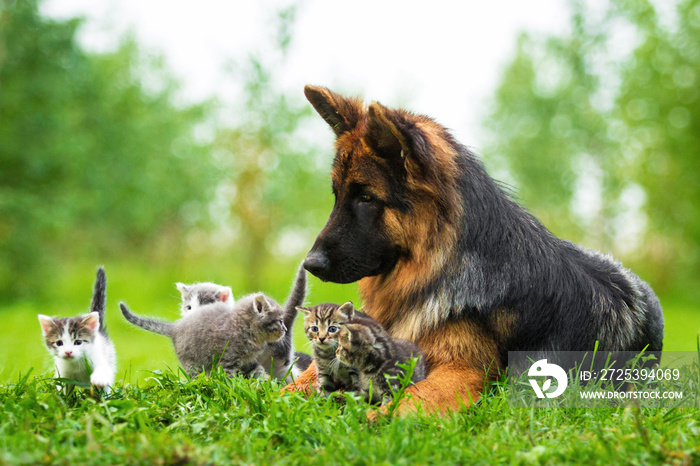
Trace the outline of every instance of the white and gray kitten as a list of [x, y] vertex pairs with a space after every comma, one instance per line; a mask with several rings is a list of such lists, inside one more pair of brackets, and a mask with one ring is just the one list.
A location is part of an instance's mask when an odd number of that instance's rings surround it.
[[[89, 313], [70, 318], [54, 318], [43, 315], [38, 316], [47, 349], [53, 357], [56, 377], [71, 379], [79, 382], [90, 383], [96, 387], [103, 388], [106, 394], [110, 392], [116, 372], [116, 352], [106, 330], [105, 321], [106, 293], [106, 279], [104, 270], [101, 266], [97, 271]], [[73, 390], [74, 385], [64, 385], [64, 393], [68, 394]]]
[[202, 282], [189, 285], [177, 282], [176, 286], [182, 295], [181, 314], [183, 316], [190, 312], [195, 312], [203, 306], [216, 302], [220, 302], [226, 304], [232, 309], [235, 303], [232, 291], [230, 287], [224, 286], [209, 282]]
[[283, 320], [284, 314], [282, 309], [275, 301], [259, 293], [247, 296], [238, 301], [233, 308], [222, 302], [216, 302], [202, 306], [195, 312], [188, 313], [176, 322], [166, 322], [138, 316], [130, 312], [124, 303], [120, 303], [122, 313], [129, 322], [146, 330], [170, 337], [180, 364], [192, 377], [202, 372], [209, 374], [214, 364], [220, 365], [230, 377], [239, 374], [248, 377], [256, 377], [265, 375], [264, 367], [255, 359], [261, 354], [267, 343], [276, 341], [283, 337], [287, 330]]

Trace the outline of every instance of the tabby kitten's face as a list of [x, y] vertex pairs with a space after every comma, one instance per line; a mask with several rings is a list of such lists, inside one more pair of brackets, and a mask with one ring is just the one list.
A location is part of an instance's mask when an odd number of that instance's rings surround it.
[[336, 351], [336, 356], [339, 361], [347, 365], [359, 367], [363, 366], [365, 359], [373, 348], [376, 339], [370, 328], [361, 324], [347, 323], [343, 325], [338, 337], [339, 345]]
[[176, 283], [176, 287], [180, 291], [182, 298], [181, 311], [181, 315], [184, 316], [190, 312], [194, 312], [203, 306], [217, 302], [221, 302], [233, 307], [234, 301], [231, 288], [208, 282], [203, 282], [190, 285], [186, 285], [182, 283]]
[[322, 348], [335, 348], [338, 343], [338, 335], [341, 329], [341, 325], [354, 317], [354, 306], [350, 301], [341, 306], [334, 304], [322, 304], [305, 308], [299, 307], [298, 310], [304, 314], [304, 326], [307, 337], [315, 346]]
[[43, 315], [38, 316], [47, 348], [54, 358], [69, 360], [78, 360], [84, 357], [90, 350], [94, 342], [96, 332], [99, 327], [99, 316], [97, 312], [90, 312], [92, 313], [70, 318], [53, 318]]

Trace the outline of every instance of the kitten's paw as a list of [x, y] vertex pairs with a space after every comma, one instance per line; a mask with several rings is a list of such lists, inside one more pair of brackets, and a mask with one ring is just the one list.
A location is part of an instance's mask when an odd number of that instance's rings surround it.
[[90, 381], [93, 386], [100, 388], [107, 388], [112, 385], [113, 381], [113, 377], [111, 374], [102, 372], [94, 372], [91, 376]]

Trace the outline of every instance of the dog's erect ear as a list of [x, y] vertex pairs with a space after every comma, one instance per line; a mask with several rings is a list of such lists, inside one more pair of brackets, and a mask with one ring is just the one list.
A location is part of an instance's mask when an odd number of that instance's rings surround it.
[[364, 112], [363, 103], [359, 98], [347, 98], [333, 92], [323, 87], [306, 85], [304, 89], [305, 96], [319, 114], [329, 125], [333, 130], [337, 137], [355, 128]]
[[389, 109], [374, 101], [369, 107], [368, 134], [370, 143], [377, 152], [379, 154], [385, 157], [396, 156], [406, 157], [410, 150], [409, 142], [407, 138], [406, 129], [407, 123], [403, 117], [396, 111]]
[[390, 109], [376, 102], [375, 102], [369, 105], [367, 132], [369, 145], [376, 151], [377, 155], [404, 167], [408, 173], [425, 176], [432, 171], [433, 156], [425, 135], [422, 129], [417, 125], [419, 117], [401, 110]]

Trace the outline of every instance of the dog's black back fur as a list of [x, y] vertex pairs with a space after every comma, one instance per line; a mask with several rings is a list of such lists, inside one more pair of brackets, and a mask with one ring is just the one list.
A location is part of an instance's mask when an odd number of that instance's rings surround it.
[[486, 172], [480, 160], [464, 147], [452, 141], [460, 155], [461, 191], [465, 211], [457, 256], [463, 258], [462, 262], [450, 264], [449, 273], [442, 274], [431, 286], [436, 294], [452, 292], [450, 300], [470, 314], [486, 316], [500, 308], [515, 310], [518, 330], [502, 348], [501, 361], [507, 360], [507, 351], [559, 350], [588, 351], [593, 349], [598, 340], [600, 350], [623, 351], [662, 351], [663, 317], [659, 301], [649, 286], [612, 258], [556, 237], [505, 192]]

